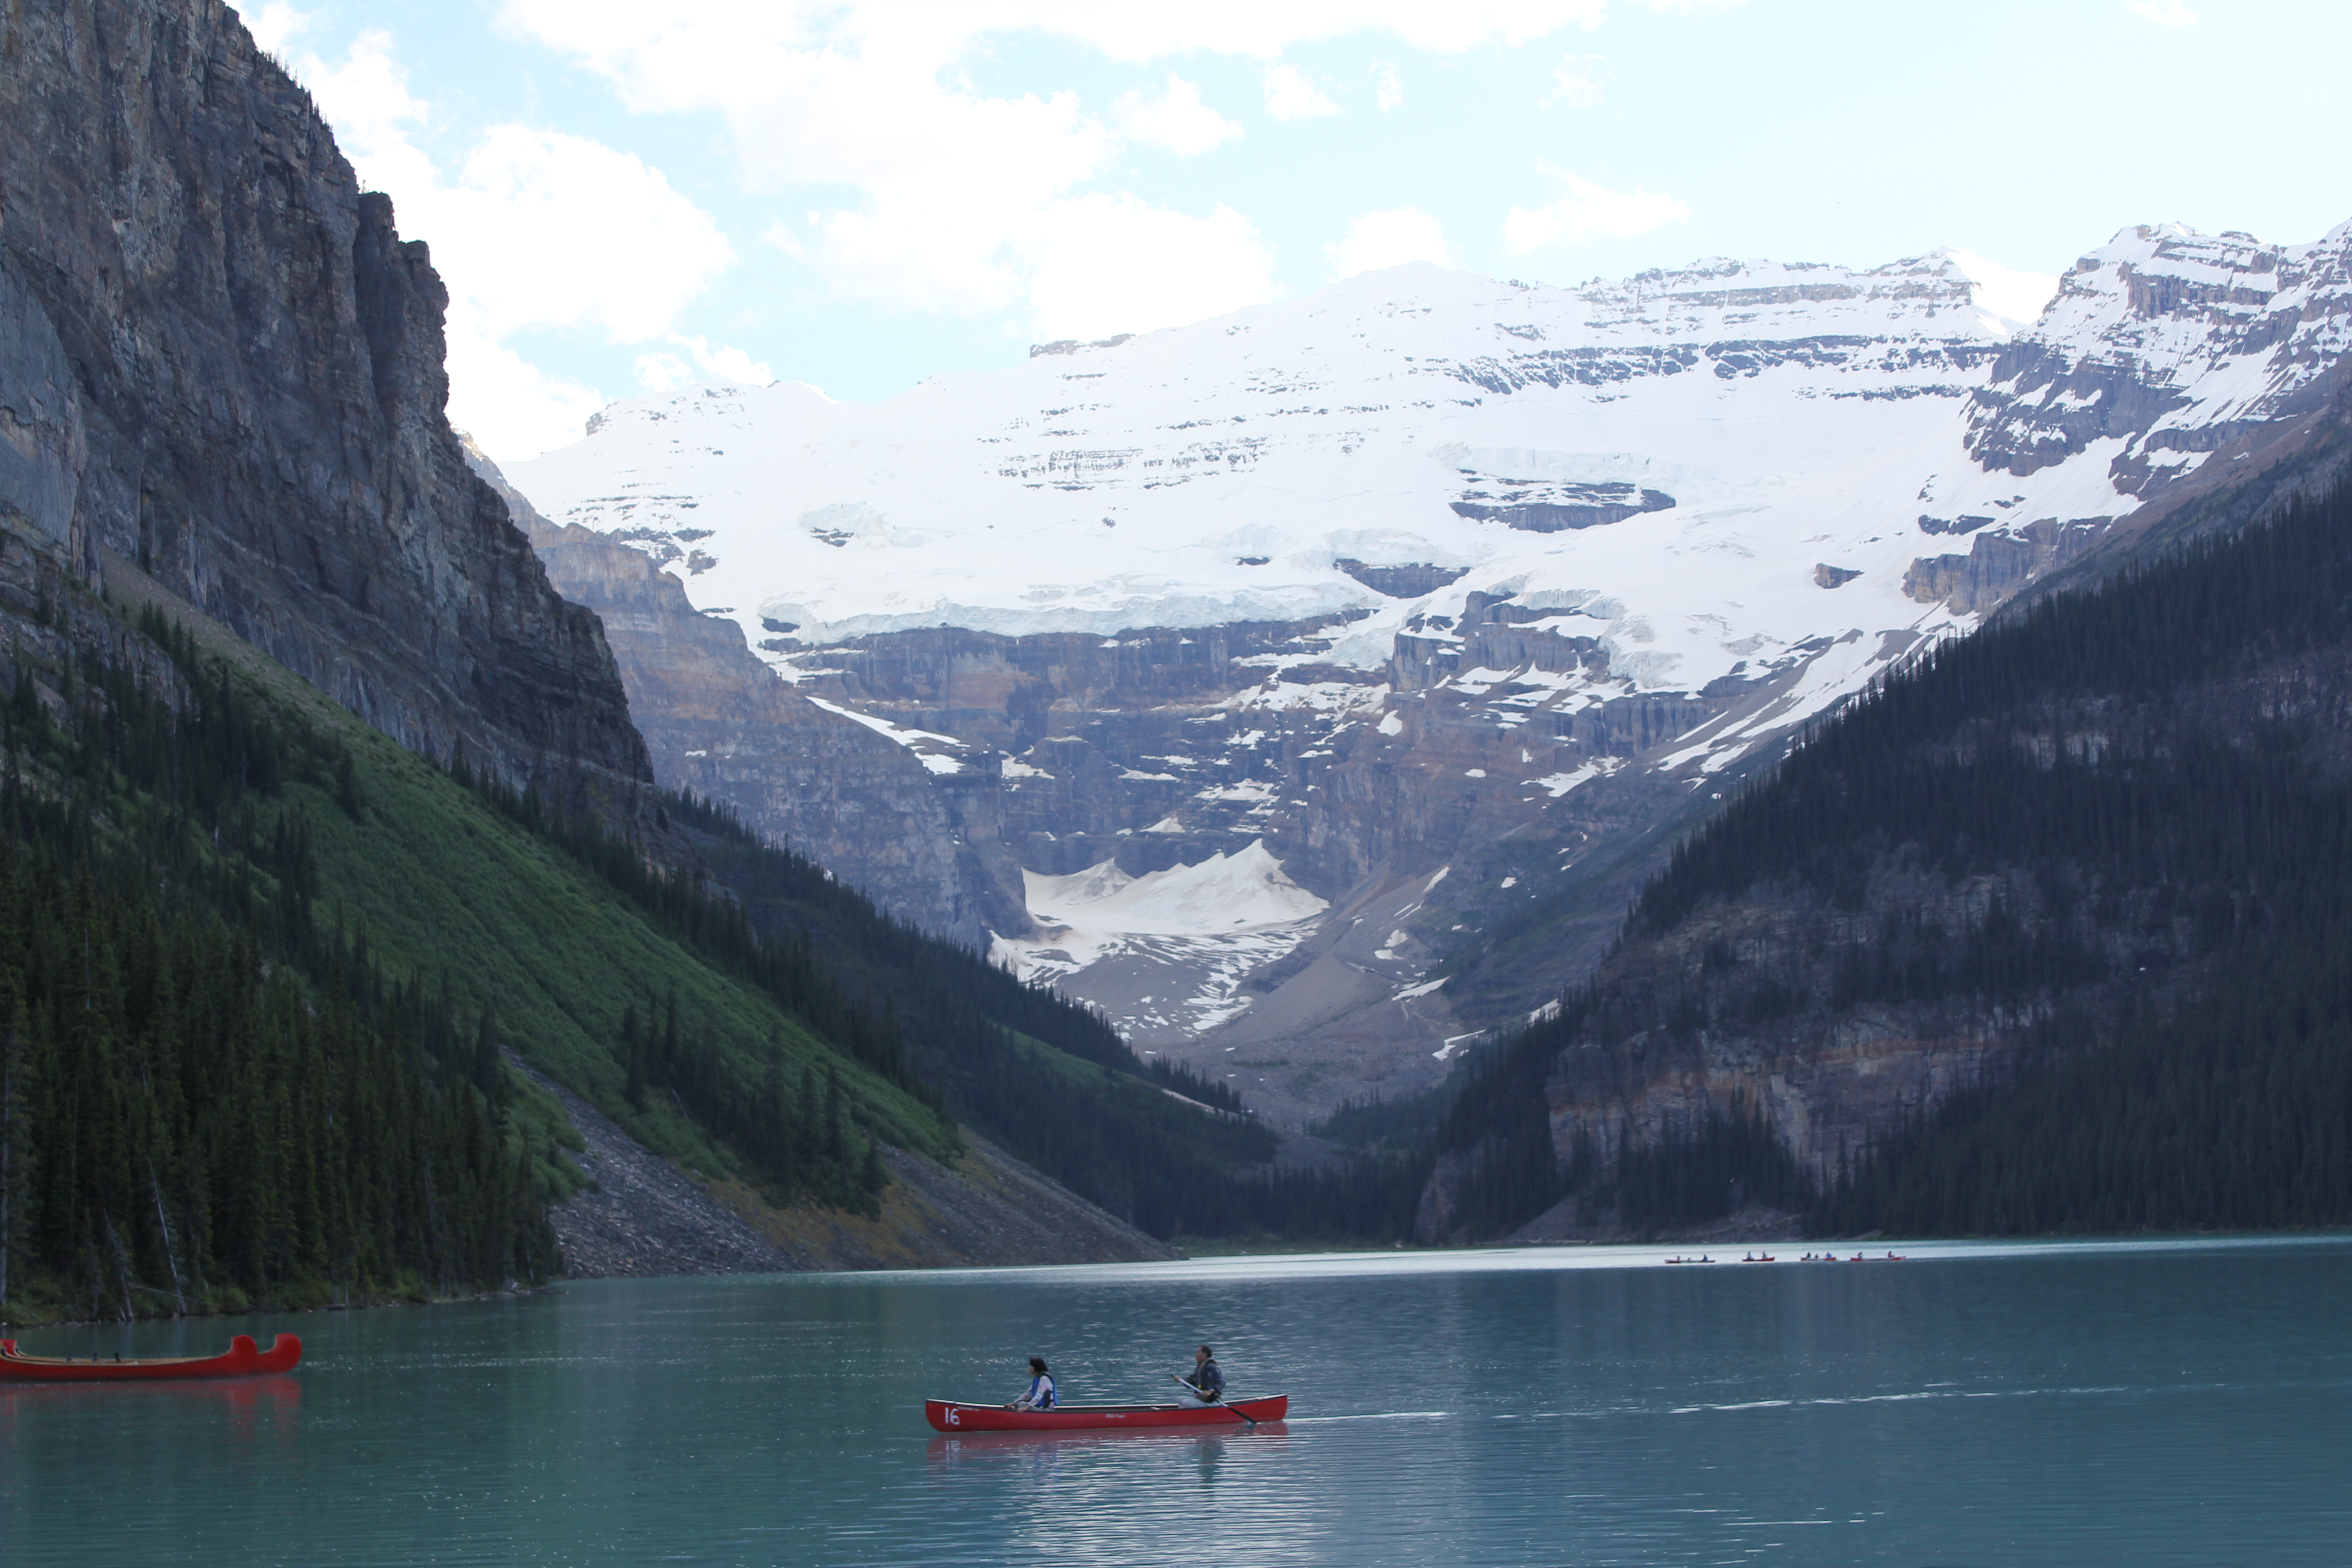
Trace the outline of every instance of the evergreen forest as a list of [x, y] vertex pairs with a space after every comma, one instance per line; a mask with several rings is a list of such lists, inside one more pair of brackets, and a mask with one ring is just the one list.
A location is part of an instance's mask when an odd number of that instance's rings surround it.
[[[1682, 844], [1637, 900], [1612, 958], [1548, 1018], [1480, 1054], [1418, 1113], [1433, 1131], [1389, 1137], [1452, 1183], [1458, 1235], [1503, 1236], [1562, 1200], [1636, 1236], [1698, 1226], [1748, 1204], [1799, 1213], [1815, 1235], [1996, 1234], [2329, 1226], [2352, 1223], [2352, 490], [2339, 486], [2233, 536], [2192, 543], [1939, 647], [1830, 719]], [[1629, 1051], [1696, 1054], [1706, 1038], [1814, 1038], [1865, 1006], [1914, 1018], [2008, 1019], [2021, 1038], [2009, 1067], [1848, 1149], [1827, 1173], [1802, 1168], [1754, 1103], [1735, 1100], [1611, 1160], [1589, 1127], [1560, 1150], [1546, 1110], [1562, 1060], [1615, 1062]], [[1742, 916], [1787, 941], [1704, 939]], [[1971, 919], [1939, 920], [1965, 889], [1998, 889]]]
[[0, 1299], [17, 1315], [110, 1316], [445, 1294], [545, 1278], [558, 1261], [545, 1211], [547, 1142], [518, 1121], [493, 1023], [412, 982], [390, 979], [354, 943], [315, 918], [319, 877], [306, 811], [286, 801], [290, 780], [350, 788], [352, 760], [337, 741], [269, 717], [157, 621], [149, 633], [66, 666], [51, 692], [21, 669], [0, 721]]
[[1291, 1230], [1356, 1235], [1360, 1183], [1272, 1173], [1273, 1140], [1224, 1086], [1135, 1055], [1100, 1016], [891, 919], [801, 857], [761, 844], [719, 806], [667, 792], [648, 797], [636, 827], [556, 811], [467, 762], [415, 756], [221, 635], [148, 608], [136, 617], [62, 584], [42, 603], [0, 720], [0, 1321], [429, 1298], [540, 1281], [561, 1268], [548, 1209], [580, 1188], [579, 1139], [544, 1082], [575, 1090], [649, 1148], [770, 1205], [878, 1216], [891, 1183], [886, 1150], [958, 1163], [968, 1126], [1120, 1216], [1158, 1236]]
[[[1699, 1225], [1745, 1204], [1797, 1211], [1822, 1235], [1991, 1233], [2336, 1225], [2352, 1221], [2352, 494], [2339, 489], [2232, 537], [2194, 544], [1936, 650], [1828, 721], [1682, 846], [1637, 900], [1611, 961], [1545, 1020], [1476, 1055], [1439, 1092], [1405, 1104], [1349, 1107], [1321, 1130], [1360, 1154], [1324, 1170], [1277, 1172], [1271, 1136], [1221, 1084], [1135, 1056], [1102, 1017], [911, 929], [706, 800], [665, 794], [646, 806], [657, 856], [610, 821], [566, 816], [450, 756], [412, 756], [297, 683], [202, 645], [183, 622], [43, 601], [48, 658], [21, 657], [0, 720], [0, 1311], [11, 1321], [439, 1296], [540, 1280], [560, 1268], [548, 1208], [578, 1188], [577, 1139], [542, 1080], [576, 1090], [652, 1149], [770, 1203], [876, 1215], [888, 1197], [887, 1150], [956, 1163], [969, 1129], [1156, 1236], [1410, 1238], [1434, 1178], [1447, 1190], [1453, 1237], [1500, 1237], [1564, 1200], [1632, 1235]], [[1659, 1139], [1555, 1138], [1546, 1104], [1563, 1052], [1826, 1027], [1860, 1006], [1975, 1010], [2022, 1021], [2008, 1068], [1903, 1119], [1824, 1172], [1795, 1160], [1759, 1106], [1738, 1097]], [[1769, 905], [1846, 936], [1771, 948], [1685, 939], [1696, 922]], [[1940, 890], [2001, 889], [1966, 921], [1930, 919]]]

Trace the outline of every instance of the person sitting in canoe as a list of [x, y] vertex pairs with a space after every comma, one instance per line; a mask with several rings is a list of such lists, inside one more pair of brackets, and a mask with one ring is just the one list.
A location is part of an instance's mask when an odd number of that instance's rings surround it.
[[1213, 1348], [1205, 1343], [1196, 1348], [1194, 1371], [1190, 1377], [1174, 1377], [1175, 1381], [1191, 1392], [1180, 1398], [1180, 1405], [1204, 1405], [1221, 1403], [1224, 1386], [1224, 1378], [1213, 1357]]
[[1032, 1356], [1028, 1363], [1033, 1377], [1028, 1388], [1022, 1396], [1005, 1405], [1006, 1409], [1044, 1411], [1052, 1409], [1055, 1404], [1055, 1384], [1045, 1359]]

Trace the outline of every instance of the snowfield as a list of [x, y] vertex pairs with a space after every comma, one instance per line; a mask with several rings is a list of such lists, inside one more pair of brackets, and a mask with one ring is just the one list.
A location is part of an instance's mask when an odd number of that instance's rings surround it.
[[[807, 385], [710, 386], [608, 408], [582, 442], [509, 470], [542, 512], [632, 542], [683, 580], [694, 603], [734, 620], [782, 680], [811, 679], [847, 640], [932, 626], [1119, 638], [1144, 629], [1328, 619], [1311, 652], [1266, 658], [1266, 684], [1235, 702], [1399, 737], [1405, 657], [1502, 730], [1630, 699], [1756, 687], [1770, 702], [1719, 712], [1645, 764], [1700, 781], [1833, 705], [1927, 642], [1969, 628], [1987, 606], [1951, 588], [1995, 542], [2085, 539], [2325, 375], [2352, 343], [2351, 225], [2308, 247], [2168, 227], [2126, 230], [2061, 279], [2032, 280], [1948, 250], [1868, 269], [1718, 260], [1570, 289], [1506, 283], [1416, 263], [1194, 325], [1094, 344], [1045, 344], [1011, 370], [940, 376], [878, 404], [839, 404]], [[1057, 978], [1190, 949], [1192, 979], [1114, 1009], [1145, 1032], [1198, 1030], [1245, 1006], [1238, 976], [1300, 942], [1324, 909], [1259, 841], [1236, 853], [1129, 879], [1108, 862], [1073, 876], [1029, 876], [1031, 914], [1059, 934], [1002, 950]], [[1556, 639], [1591, 639], [1600, 656], [1505, 669], [1446, 668], [1463, 620], [1496, 603]], [[1512, 787], [1541, 812], [1624, 765], [1622, 757], [1552, 760], [1532, 739]], [[944, 777], [973, 764], [963, 742], [866, 717]], [[1285, 802], [1256, 775], [1202, 792], [1271, 816]], [[1051, 778], [1042, 749], [1003, 763], [1007, 782]], [[1281, 663], [1323, 666], [1326, 679], [1284, 681]]]
[[[1375, 668], [1411, 617], [1457, 615], [1468, 592], [1571, 595], [1612, 646], [1612, 668], [1647, 690], [1698, 686], [1824, 629], [1816, 560], [1856, 570], [1837, 618], [1877, 629], [1923, 618], [1899, 590], [1923, 505], [2075, 516], [2113, 507], [2104, 476], [2064, 473], [2023, 485], [1966, 471], [1961, 406], [2013, 324], [1974, 303], [1974, 287], [1948, 256], [1865, 272], [1723, 264], [1578, 290], [1515, 287], [1420, 264], [1357, 278], [1304, 300], [1107, 345], [1039, 353], [1012, 371], [941, 377], [878, 405], [835, 404], [808, 386], [712, 387], [608, 409], [588, 441], [514, 468], [510, 477], [550, 517], [615, 533], [668, 559], [699, 604], [724, 605], [789, 679], [793, 652], [875, 633], [943, 624], [1018, 637], [1371, 613], [1330, 654], [1335, 662]], [[1538, 506], [1613, 490], [1671, 498], [1670, 506], [1609, 524], [1534, 533], [1455, 507]], [[1370, 588], [1343, 566], [1438, 568], [1455, 581], [1408, 601]]]

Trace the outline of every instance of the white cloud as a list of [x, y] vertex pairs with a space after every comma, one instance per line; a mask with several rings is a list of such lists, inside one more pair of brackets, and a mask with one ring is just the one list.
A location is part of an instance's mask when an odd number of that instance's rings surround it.
[[977, 316], [1027, 310], [1039, 237], [1053, 231], [1055, 205], [1108, 166], [1121, 142], [1115, 131], [1084, 111], [1074, 95], [990, 97], [972, 89], [955, 66], [964, 27], [942, 10], [938, 22], [876, 9], [712, 4], [660, 9], [589, 0], [515, 0], [507, 16], [609, 78], [629, 107], [643, 111], [714, 111], [726, 124], [743, 183], [756, 192], [818, 187], [835, 204], [798, 214], [771, 227], [768, 238], [804, 261], [837, 295], [900, 309]]
[[1507, 216], [1502, 228], [1506, 245], [1514, 254], [1524, 254], [1558, 243], [1579, 245], [1593, 238], [1620, 239], [1633, 237], [1690, 218], [1688, 204], [1667, 194], [1649, 191], [1612, 191], [1575, 173], [1547, 164], [1538, 166], [1561, 183], [1562, 194], [1551, 202], [1537, 207], [1514, 206]]
[[1391, 64], [1382, 63], [1374, 67], [1376, 107], [1383, 113], [1400, 107], [1404, 100], [1403, 89], [1401, 76], [1396, 67]]
[[1156, 97], [1129, 91], [1114, 105], [1113, 118], [1127, 137], [1188, 157], [1206, 152], [1244, 132], [1240, 123], [1225, 118], [1202, 101], [1198, 86], [1170, 73], [1163, 89]]
[[1140, 331], [1203, 319], [1273, 298], [1272, 255], [1248, 218], [1221, 205], [1208, 217], [1195, 217], [1152, 206], [1129, 194], [1087, 195], [1055, 205], [1034, 243], [1031, 322], [1039, 339], [1096, 339], [1124, 331]]
[[481, 331], [464, 306], [453, 300], [447, 334], [447, 362], [451, 383], [450, 418], [453, 425], [468, 432], [496, 461], [520, 460], [583, 438], [586, 420], [607, 402], [597, 389], [545, 373]]
[[1420, 208], [1409, 207], [1365, 213], [1353, 219], [1344, 238], [1324, 248], [1333, 277], [1342, 278], [1418, 260], [1450, 268], [1458, 265], [1454, 253], [1446, 242], [1439, 220]]
[[1543, 106], [1563, 105], [1573, 110], [1595, 107], [1603, 99], [1608, 82], [1613, 79], [1613, 68], [1607, 58], [1597, 55], [1569, 55], [1553, 70], [1553, 88], [1542, 100]]
[[578, 437], [581, 422], [604, 402], [597, 390], [543, 373], [506, 345], [505, 339], [531, 329], [590, 331], [619, 344], [652, 342], [672, 333], [678, 317], [735, 258], [715, 221], [640, 159], [585, 138], [509, 124], [482, 134], [452, 178], [409, 138], [430, 110], [411, 93], [390, 35], [379, 29], [362, 34], [339, 60], [303, 53], [289, 62], [311, 90], [365, 185], [390, 193], [404, 236], [425, 239], [451, 297], [446, 326], [453, 421], [471, 431], [495, 457], [524, 457]]
[[1263, 74], [1265, 109], [1274, 119], [1286, 121], [1338, 114], [1339, 108], [1304, 71], [1286, 64], [1276, 64], [1267, 67]]
[[2159, 26], [2170, 27], [2187, 26], [2199, 20], [2184, 0], [2131, 0], [2128, 8], [2132, 14]]
[[312, 14], [301, 11], [285, 0], [272, 0], [243, 17], [248, 31], [262, 49], [274, 55], [283, 55], [290, 40], [308, 29], [313, 19]]
[[712, 347], [705, 337], [669, 332], [665, 341], [678, 352], [655, 351], [636, 356], [635, 369], [639, 384], [648, 393], [663, 394], [694, 383], [716, 380], [749, 385], [765, 385], [776, 379], [766, 363], [754, 361], [743, 350], [727, 346]]
[[593, 328], [616, 343], [643, 342], [661, 336], [735, 258], [714, 219], [674, 189], [663, 174], [631, 154], [571, 134], [506, 125], [491, 129], [470, 153], [456, 181], [406, 192], [392, 186], [406, 228], [433, 238], [436, 263], [482, 308], [486, 328], [499, 338], [530, 328]]
[[[1381, 30], [1433, 49], [1521, 39], [1599, 16], [1599, 0], [1473, 0], [1436, 8], [1414, 0], [1209, 0], [1196, 6], [1110, 6], [1077, 0], [703, 0], [657, 7], [620, 0], [506, 0], [503, 22], [565, 53], [612, 82], [625, 106], [641, 112], [711, 112], [724, 122], [744, 186], [754, 192], [817, 194], [769, 227], [768, 240], [808, 267], [834, 296], [897, 310], [1009, 319], [1041, 338], [1096, 330], [1067, 325], [1081, 317], [1111, 331], [1138, 330], [1265, 298], [1271, 268], [1255, 229], [1235, 213], [1186, 214], [1100, 184], [1129, 138], [1181, 146], [1204, 145], [1214, 111], [1176, 87], [1099, 111], [1070, 94], [993, 96], [974, 85], [963, 64], [989, 33], [1031, 28], [1089, 43], [1121, 62], [1195, 49], [1269, 58], [1297, 40]], [[1303, 76], [1307, 93], [1280, 96], [1286, 110], [1329, 103]]]
[[2035, 322], [2058, 289], [2060, 279], [2054, 275], [2008, 268], [1969, 251], [1955, 248], [1948, 253], [1959, 272], [1974, 283], [1977, 301], [2014, 331]]
[[[289, 60], [334, 129], [340, 147], [356, 163], [368, 155], [400, 145], [428, 112], [427, 105], [408, 92], [405, 72], [394, 57], [392, 36], [380, 28], [360, 34], [341, 59], [331, 61], [307, 52], [292, 56]], [[308, 27], [309, 18], [286, 7], [274, 7], [263, 16], [281, 27], [281, 37], [294, 36]]]
[[[1454, 0], [1441, 5], [1423, 0], [1195, 0], [1184, 5], [1105, 5], [1097, 0], [929, 0], [930, 26], [978, 32], [1032, 27], [1082, 39], [1118, 60], [1138, 61], [1202, 51], [1272, 60], [1292, 45], [1373, 32], [1391, 34], [1415, 48], [1454, 54], [1490, 42], [1519, 45], [1570, 26], [1591, 29], [1602, 22], [1607, 0]], [[853, 0], [872, 5], [887, 0]]]

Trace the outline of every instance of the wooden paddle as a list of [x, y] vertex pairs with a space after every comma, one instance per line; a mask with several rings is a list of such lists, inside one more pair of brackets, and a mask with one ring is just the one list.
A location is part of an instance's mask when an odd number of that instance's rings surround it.
[[[1260, 1425], [1259, 1421], [1225, 1402], [1221, 1393], [1213, 1400], [1204, 1400], [1203, 1403], [1213, 1403], [1234, 1414], [1254, 1428]], [[1199, 1395], [1201, 1391], [1195, 1386], [1176, 1374], [1170, 1374], [1172, 1381]]]

